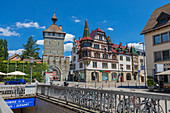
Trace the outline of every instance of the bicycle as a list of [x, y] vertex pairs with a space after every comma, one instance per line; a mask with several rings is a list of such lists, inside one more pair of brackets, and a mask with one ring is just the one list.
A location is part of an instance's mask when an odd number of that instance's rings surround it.
[[[133, 97], [125, 98], [125, 99], [120, 101], [118, 105], [117, 112], [119, 113], [123, 113], [123, 108], [125, 111], [129, 111], [129, 109], [132, 113], [134, 110], [134, 106], [136, 109], [139, 105], [139, 99], [138, 98], [131, 96]], [[124, 104], [124, 105], [123, 106], [123, 104]]]
[[157, 103], [155, 99], [151, 99], [151, 101], [148, 100], [150, 99], [145, 99], [147, 100], [143, 100], [141, 104], [140, 104], [136, 111], [136, 113], [139, 113], [139, 106], [141, 108], [141, 113], [164, 113], [163, 108], [159, 105]]

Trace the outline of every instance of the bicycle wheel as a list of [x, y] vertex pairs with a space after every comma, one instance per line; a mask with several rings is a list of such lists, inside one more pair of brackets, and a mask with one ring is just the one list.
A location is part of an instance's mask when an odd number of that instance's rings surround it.
[[145, 103], [141, 103], [136, 110], [136, 113], [139, 113], [139, 108], [140, 106], [140, 110], [142, 111], [144, 107], [145, 109]]
[[153, 110], [154, 112], [155, 113], [164, 113], [163, 108], [159, 105], [160, 106], [156, 105], [155, 105]]

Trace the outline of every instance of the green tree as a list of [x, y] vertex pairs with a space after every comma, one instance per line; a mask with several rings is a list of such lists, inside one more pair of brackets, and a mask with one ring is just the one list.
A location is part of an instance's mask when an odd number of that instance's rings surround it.
[[4, 39], [4, 59], [7, 60], [8, 58], [8, 54], [9, 56], [8, 51], [8, 46], [7, 41], [8, 40]]
[[6, 68], [7, 65], [2, 61], [4, 61], [4, 57], [0, 57], [0, 72], [4, 72], [5, 74], [7, 67]]
[[36, 43], [36, 40], [33, 40], [33, 39], [32, 35], [29, 39], [28, 37], [28, 40], [26, 44], [23, 44], [24, 50], [21, 56], [22, 56], [22, 59], [27, 58], [28, 58], [32, 57], [37, 59], [38, 57], [39, 59], [39, 52], [37, 52], [39, 49], [40, 51], [40, 49]]
[[0, 57], [4, 57], [4, 42], [2, 38], [0, 41]]

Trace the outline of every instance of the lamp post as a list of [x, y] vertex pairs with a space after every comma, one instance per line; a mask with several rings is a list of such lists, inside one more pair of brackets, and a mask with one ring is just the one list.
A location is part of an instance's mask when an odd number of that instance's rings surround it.
[[96, 79], [97, 77], [96, 70], [94, 70], [95, 74], [95, 89], [96, 87], [96, 81], [97, 83]]
[[122, 71], [121, 76], [121, 88], [122, 86], [122, 81], [123, 69], [123, 65], [121, 68]]
[[30, 57], [31, 70], [31, 76], [30, 81], [32, 84], [32, 66], [34, 61], [33, 57]]
[[143, 56], [144, 68], [143, 66], [144, 71], [145, 83], [145, 88], [146, 86], [146, 78], [145, 65], [145, 59], [144, 46], [144, 42], [140, 42], [142, 43], [138, 43], [143, 45]]

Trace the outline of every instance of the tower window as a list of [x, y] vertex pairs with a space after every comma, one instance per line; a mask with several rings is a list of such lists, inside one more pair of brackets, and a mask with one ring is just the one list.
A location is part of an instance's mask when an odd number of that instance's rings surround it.
[[58, 55], [58, 50], [57, 53]]
[[102, 36], [99, 36], [99, 40], [102, 40]]
[[51, 44], [50, 40], [49, 43], [50, 44]]
[[51, 55], [51, 51], [50, 49], [50, 53]]
[[59, 46], [59, 41], [58, 44]]
[[55, 33], [53, 33], [53, 36], [55, 36]]

